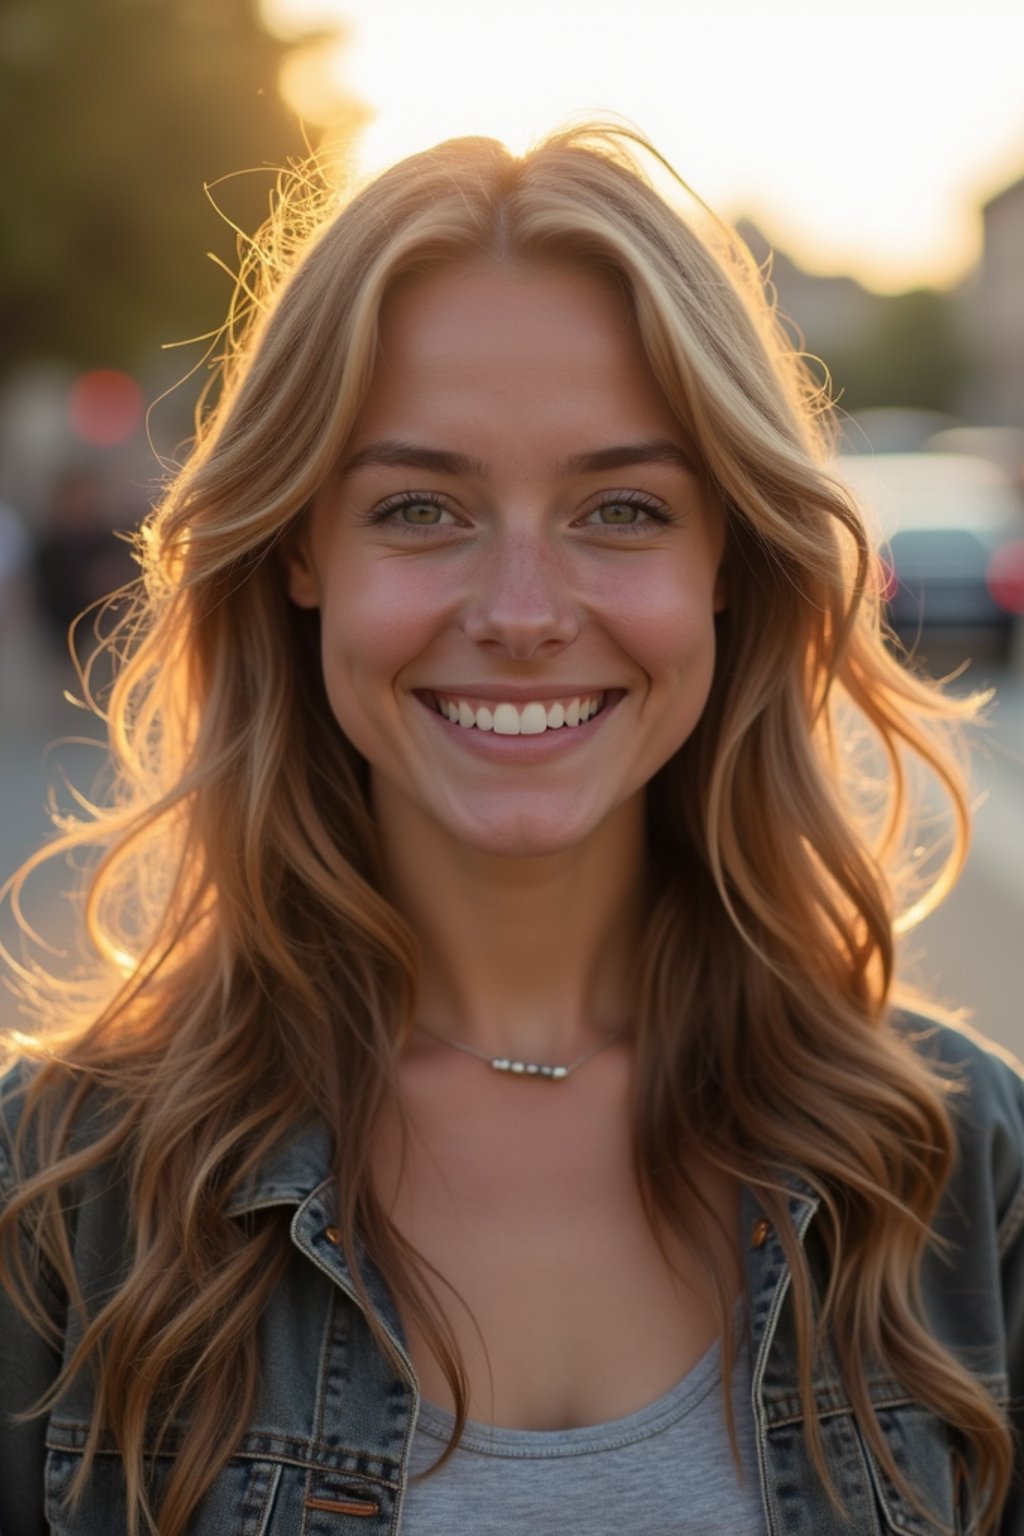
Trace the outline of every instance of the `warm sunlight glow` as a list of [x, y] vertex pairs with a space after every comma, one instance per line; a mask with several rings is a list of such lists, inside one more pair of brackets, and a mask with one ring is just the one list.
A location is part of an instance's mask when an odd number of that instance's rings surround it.
[[375, 115], [360, 140], [359, 167], [368, 173], [446, 136], [488, 133], [519, 149], [555, 123], [583, 115], [618, 116], [637, 124], [672, 160], [681, 174], [721, 213], [754, 217], [774, 241], [815, 271], [848, 271], [873, 286], [893, 290], [919, 283], [952, 284], [978, 257], [981, 201], [1024, 171], [1024, 105], [1019, 62], [1024, 55], [1024, 6], [999, 0], [827, 0], [764, 4], [759, 0], [630, 0], [520, 0], [506, 6], [438, 0], [262, 0], [267, 20], [287, 37], [312, 29], [344, 27], [348, 39], [293, 67], [284, 87], [290, 104], [318, 127], [329, 119], [332, 99], [361, 98]]

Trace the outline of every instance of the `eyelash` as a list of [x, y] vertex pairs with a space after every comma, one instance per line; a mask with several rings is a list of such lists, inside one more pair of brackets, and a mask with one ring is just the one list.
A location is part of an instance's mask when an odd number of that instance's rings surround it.
[[[412, 536], [432, 534], [439, 526], [451, 525], [425, 524], [418, 525], [402, 523], [397, 515], [406, 507], [428, 505], [437, 507], [443, 511], [451, 511], [445, 498], [433, 492], [403, 493], [384, 501], [361, 520], [372, 525], [390, 524], [404, 533]], [[679, 519], [663, 505], [642, 492], [625, 491], [609, 496], [590, 509], [588, 516], [610, 506], [628, 506], [637, 508], [646, 514], [646, 519], [640, 522], [617, 524], [588, 524], [592, 527], [604, 527], [626, 535], [643, 533], [650, 522], [664, 526], [671, 525]]]

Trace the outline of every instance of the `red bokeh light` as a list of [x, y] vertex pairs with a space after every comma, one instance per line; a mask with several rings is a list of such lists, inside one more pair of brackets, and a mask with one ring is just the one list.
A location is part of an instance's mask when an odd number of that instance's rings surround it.
[[1024, 538], [1003, 544], [991, 558], [986, 575], [987, 584], [992, 598], [1006, 612], [1024, 615]]
[[73, 432], [82, 441], [92, 446], [111, 447], [125, 443], [135, 432], [143, 420], [144, 406], [142, 390], [135, 379], [120, 370], [102, 369], [88, 372], [77, 379], [71, 388], [68, 400], [68, 415]]

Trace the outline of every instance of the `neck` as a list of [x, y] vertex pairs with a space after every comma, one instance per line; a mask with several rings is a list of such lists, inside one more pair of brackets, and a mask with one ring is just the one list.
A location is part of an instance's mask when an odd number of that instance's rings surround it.
[[642, 800], [631, 801], [614, 813], [583, 844], [560, 852], [523, 858], [483, 853], [454, 840], [407, 801], [396, 804], [377, 804], [389, 897], [412, 928], [419, 942], [418, 1020], [430, 1033], [467, 1044], [489, 1055], [550, 1063], [570, 1061], [628, 1024], [632, 990], [633, 962], [639, 938], [645, 871]]

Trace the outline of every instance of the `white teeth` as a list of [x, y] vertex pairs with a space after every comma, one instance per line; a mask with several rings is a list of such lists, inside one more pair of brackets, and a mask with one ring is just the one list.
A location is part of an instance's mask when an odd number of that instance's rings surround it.
[[519, 712], [511, 703], [499, 703], [494, 710], [493, 723], [494, 733], [502, 735], [519, 735], [521, 729]]
[[535, 735], [564, 727], [575, 727], [591, 719], [601, 708], [606, 695], [600, 694], [575, 698], [566, 703], [558, 701], [548, 705], [538, 701], [531, 701], [520, 708], [505, 700], [492, 707], [484, 706], [475, 707], [465, 700], [438, 698], [438, 708], [445, 718], [464, 729], [474, 728], [500, 735]]

